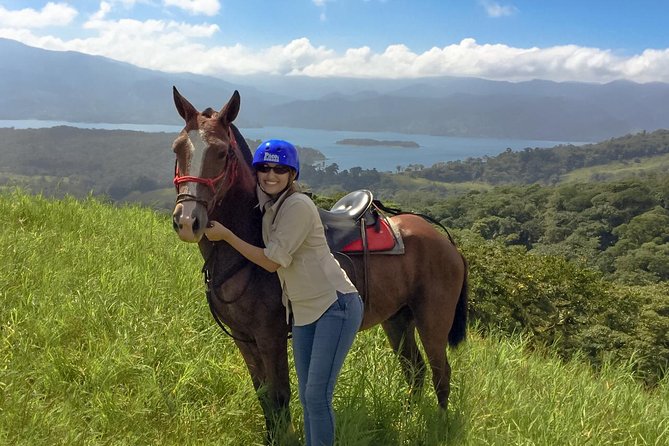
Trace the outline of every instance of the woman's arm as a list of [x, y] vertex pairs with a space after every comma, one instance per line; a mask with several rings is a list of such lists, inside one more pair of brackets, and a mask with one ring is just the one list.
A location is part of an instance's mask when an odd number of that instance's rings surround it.
[[266, 257], [262, 248], [253, 245], [241, 239], [226, 227], [215, 221], [211, 221], [210, 226], [205, 229], [205, 236], [211, 241], [218, 241], [223, 240], [229, 244], [247, 259], [270, 272], [275, 272], [281, 265]]

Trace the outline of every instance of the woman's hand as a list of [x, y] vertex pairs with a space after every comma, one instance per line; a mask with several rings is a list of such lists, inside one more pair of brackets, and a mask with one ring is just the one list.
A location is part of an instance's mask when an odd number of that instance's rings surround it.
[[216, 221], [210, 221], [208, 225], [205, 229], [205, 236], [211, 241], [221, 241], [219, 240], [229, 241], [230, 237], [233, 233], [228, 228]]
[[275, 272], [281, 265], [266, 257], [263, 248], [252, 245], [241, 239], [226, 227], [218, 222], [214, 221], [210, 221], [204, 232], [206, 237], [211, 241], [218, 241], [223, 240], [245, 257], [252, 262], [260, 266], [270, 272]]

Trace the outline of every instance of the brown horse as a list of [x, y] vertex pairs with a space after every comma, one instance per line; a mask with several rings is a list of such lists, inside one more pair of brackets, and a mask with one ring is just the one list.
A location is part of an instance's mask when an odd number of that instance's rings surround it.
[[[186, 124], [172, 145], [176, 156], [175, 181], [177, 196], [172, 223], [181, 240], [198, 243], [210, 276], [208, 296], [213, 315], [222, 327], [227, 326], [246, 363], [264, 411], [269, 439], [290, 427], [288, 407], [290, 393], [287, 354], [288, 329], [281, 300], [281, 290], [278, 277], [249, 262], [224, 242], [211, 243], [202, 235], [209, 220], [219, 221], [249, 243], [261, 247], [261, 215], [257, 206], [255, 173], [251, 167], [251, 151], [233, 122], [239, 113], [240, 97], [237, 90], [219, 113], [209, 108], [199, 113], [174, 87], [174, 100], [178, 112]], [[412, 388], [420, 388], [424, 377], [425, 365], [413, 334], [417, 328], [430, 365], [439, 406], [446, 408], [449, 395], [451, 370], [446, 354], [447, 343], [454, 347], [465, 338], [467, 310], [467, 264], [453, 243], [422, 218], [414, 215], [399, 215], [392, 218], [404, 239], [405, 255], [369, 255], [368, 285], [362, 330], [381, 323], [401, 363], [403, 371]], [[342, 265], [353, 280], [362, 279], [365, 271], [362, 256], [352, 256], [352, 262]], [[364, 284], [356, 283], [360, 291]]]

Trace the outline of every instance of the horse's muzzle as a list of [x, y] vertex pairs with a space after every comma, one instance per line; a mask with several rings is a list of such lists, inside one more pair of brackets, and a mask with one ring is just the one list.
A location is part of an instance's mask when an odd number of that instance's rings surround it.
[[206, 210], [202, 205], [194, 201], [184, 201], [176, 204], [172, 217], [173, 227], [182, 241], [192, 243], [196, 243], [200, 241], [204, 234], [204, 230], [208, 223], [208, 218]]

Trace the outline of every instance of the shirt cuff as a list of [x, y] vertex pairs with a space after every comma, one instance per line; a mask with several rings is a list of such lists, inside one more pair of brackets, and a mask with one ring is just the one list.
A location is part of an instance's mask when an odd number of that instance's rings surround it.
[[292, 260], [292, 256], [288, 253], [283, 250], [279, 244], [273, 242], [269, 242], [267, 246], [263, 250], [265, 256], [269, 259], [276, 263], [280, 264], [282, 267], [287, 268], [291, 264]]

